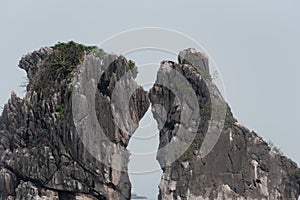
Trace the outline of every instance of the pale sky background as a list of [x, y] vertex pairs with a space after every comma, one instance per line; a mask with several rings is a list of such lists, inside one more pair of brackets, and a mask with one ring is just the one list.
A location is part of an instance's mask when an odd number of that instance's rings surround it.
[[[96, 45], [112, 35], [129, 29], [146, 26], [168, 28], [179, 31], [193, 38], [205, 48], [217, 65], [223, 78], [227, 96], [227, 100], [240, 123], [257, 132], [267, 141], [272, 140], [287, 156], [300, 164], [299, 143], [300, 105], [299, 79], [300, 71], [299, 61], [300, 49], [300, 2], [296, 0], [257, 0], [245, 1], [237, 0], [215, 1], [181, 1], [177, 0], [167, 1], [160, 1], [156, 0], [148, 1], [133, 0], [129, 1], [74, 1], [69, 0], [61, 1], [56, 0], [38, 1], [29, 0], [25, 1], [10, 0], [0, 2], [0, 53], [1, 57], [0, 90], [0, 106], [4, 105], [13, 89], [21, 96], [24, 89], [19, 87], [25, 80], [25, 72], [17, 68], [18, 62], [22, 55], [45, 46], [53, 45], [59, 41], [66, 41], [73, 40], [81, 43]], [[147, 190], [148, 185], [138, 178], [133, 184], [145, 187], [137, 189], [137, 193], [154, 197], [153, 190]], [[154, 178], [156, 182], [160, 179]]]

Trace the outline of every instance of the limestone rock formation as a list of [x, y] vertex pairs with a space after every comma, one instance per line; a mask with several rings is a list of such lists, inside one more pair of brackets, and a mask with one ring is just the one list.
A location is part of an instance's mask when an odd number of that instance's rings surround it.
[[[95, 109], [98, 121], [103, 126], [103, 130], [109, 140], [100, 144], [102, 151], [113, 151], [117, 152], [121, 150], [127, 152], [126, 148], [132, 133], [121, 129], [116, 126], [113, 117], [113, 112], [110, 108], [111, 95], [116, 83], [126, 73], [132, 70], [131, 76], [118, 83], [124, 88], [129, 84], [135, 84], [136, 68], [132, 62], [128, 62], [123, 56], [105, 55], [101, 50], [94, 47], [87, 47], [72, 42], [65, 44], [59, 44], [50, 48], [44, 48], [24, 56], [20, 62], [19, 67], [26, 70], [29, 81], [25, 98], [20, 100], [14, 92], [6, 105], [0, 119], [0, 199], [51, 199], [130, 199], [131, 186], [126, 169], [129, 157], [128, 153], [123, 155], [120, 162], [124, 163], [124, 171], [120, 171], [105, 163], [100, 162], [86, 147], [74, 124], [72, 110], [72, 94], [75, 90], [74, 80], [81, 77], [80, 73], [86, 62], [96, 62], [99, 71], [104, 73], [98, 81], [98, 86], [93, 98], [95, 99]], [[148, 108], [149, 104], [147, 93], [140, 86], [132, 96], [129, 104], [131, 112], [122, 117], [131, 118], [137, 124]], [[113, 157], [109, 157], [107, 152], [106, 162], [113, 162]], [[89, 132], [91, 128], [87, 126], [84, 131]], [[86, 138], [93, 140], [92, 135]]]
[[[201, 54], [192, 49], [182, 51], [179, 55], [179, 64], [169, 61], [163, 61], [157, 75], [157, 82], [151, 90], [150, 95], [150, 99], [153, 105], [161, 104], [166, 112], [167, 118], [163, 123], [160, 133], [160, 144], [159, 148], [161, 149], [175, 141], [183, 140], [178, 135], [178, 128], [186, 126], [181, 121], [181, 114], [184, 109], [188, 109], [175, 100], [176, 95], [170, 90], [160, 84], [161, 79], [168, 79], [174, 82], [182, 82], [179, 80], [173, 80], [180, 76], [174, 76], [171, 69], [175, 70], [187, 79], [197, 95], [200, 115], [201, 119], [194, 139], [185, 152], [174, 162], [168, 164], [166, 160], [168, 156], [161, 155], [158, 152], [157, 158], [161, 165], [163, 170], [163, 175], [159, 186], [160, 190], [159, 199], [191, 199], [196, 200], [221, 199], [246, 200], [263, 199], [297, 199], [300, 192], [300, 170], [295, 163], [270, 147], [263, 139], [254, 132], [249, 130], [238, 123], [233, 117], [229, 107], [224, 103], [225, 112], [223, 122], [221, 118], [214, 122], [216, 116], [212, 116], [217, 104], [213, 102], [212, 98], [218, 97], [220, 103], [222, 99], [217, 88], [211, 81], [204, 72], [207, 72], [207, 63]], [[212, 123], [217, 123], [222, 128], [216, 144], [207, 154], [202, 155], [205, 138], [210, 137], [208, 134], [213, 134], [211, 127]], [[153, 113], [160, 125], [162, 122], [161, 117], [162, 107], [154, 106]]]
[[207, 55], [201, 52], [197, 52], [196, 49], [190, 48], [180, 52], [178, 56], [178, 60], [179, 64], [189, 64], [199, 70], [200, 70], [209, 74], [209, 61]]
[[100, 49], [70, 42], [59, 44], [32, 52], [21, 59], [19, 66], [27, 72], [28, 82], [26, 95], [22, 100], [13, 92], [0, 117], [0, 199], [21, 200], [33, 199], [44, 200], [91, 200], [95, 199], [122, 200], [130, 199], [131, 185], [127, 172], [129, 153], [126, 148], [138, 124], [152, 102], [152, 110], [160, 128], [160, 143], [157, 158], [161, 165], [163, 173], [160, 185], [159, 199], [188, 199], [192, 200], [213, 199], [296, 199], [300, 192], [300, 171], [296, 164], [270, 146], [258, 135], [239, 124], [230, 111], [230, 107], [226, 103], [209, 75], [209, 64], [207, 56], [193, 49], [188, 49], [179, 53], [178, 62], [163, 61], [157, 75], [157, 81], [149, 93], [143, 90], [134, 80], [137, 74], [137, 68], [132, 61], [127, 61], [124, 57], [105, 53]]

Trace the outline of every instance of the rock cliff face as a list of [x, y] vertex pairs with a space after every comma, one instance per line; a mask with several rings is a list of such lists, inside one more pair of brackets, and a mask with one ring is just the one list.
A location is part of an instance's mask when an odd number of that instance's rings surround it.
[[[271, 147], [255, 133], [237, 123], [217, 88], [213, 83], [209, 74], [208, 57], [192, 48], [179, 53], [179, 63], [163, 61], [157, 75], [157, 81], [148, 95], [134, 80], [138, 70], [132, 61], [127, 61], [124, 57], [105, 53], [96, 47], [88, 47], [70, 42], [32, 52], [21, 59], [19, 66], [27, 72], [28, 82], [26, 95], [22, 100], [13, 92], [0, 118], [0, 199], [46, 199], [53, 200], [58, 199], [67, 200], [108, 199], [116, 200], [130, 199], [131, 186], [127, 172], [129, 153], [126, 148], [131, 137], [151, 102], [153, 106], [152, 110], [160, 128], [160, 144], [157, 158], [163, 168], [163, 176], [159, 186], [160, 190], [159, 199], [273, 199], [296, 199], [300, 191], [300, 172], [296, 164]], [[177, 142], [184, 140], [184, 144]]]
[[[6, 105], [0, 119], [0, 154], [2, 158], [0, 164], [0, 199], [52, 199], [130, 199], [131, 186], [126, 169], [129, 157], [126, 148], [132, 133], [116, 126], [113, 118], [114, 114], [110, 107], [112, 91], [120, 78], [127, 72], [132, 71], [131, 76], [127, 76], [123, 81], [119, 81], [119, 87], [124, 88], [129, 84], [135, 84], [136, 69], [133, 62], [127, 62], [123, 56], [106, 55], [100, 50], [93, 47], [87, 47], [70, 42], [66, 44], [59, 44], [51, 48], [44, 48], [24, 56], [20, 62], [19, 67], [26, 70], [29, 81], [25, 98], [20, 100], [14, 93]], [[96, 158], [84, 142], [88, 139], [93, 140], [92, 136], [81, 137], [76, 128], [72, 111], [72, 105], [77, 103], [72, 101], [72, 96], [76, 89], [85, 90], [75, 81], [84, 78], [82, 74], [83, 68], [87, 68], [91, 65], [85, 63], [94, 63], [98, 70], [102, 75], [98, 82], [94, 95], [96, 116], [103, 129], [104, 133], [108, 139], [99, 144], [102, 152], [106, 152], [105, 163]], [[131, 118], [137, 124], [148, 108], [149, 104], [147, 93], [140, 86], [131, 97], [129, 105], [131, 112], [122, 117]], [[114, 157], [107, 152], [120, 151], [125, 152], [119, 161], [125, 164], [122, 171], [108, 164], [112, 162]], [[93, 131], [91, 126], [86, 126], [84, 131], [88, 133]], [[94, 68], [88, 73], [96, 73]], [[82, 98], [89, 98], [83, 94], [80, 94]]]
[[[176, 101], [174, 93], [160, 84], [161, 79], [175, 79], [170, 69], [176, 70], [189, 81], [197, 96], [201, 120], [200, 120], [194, 140], [184, 153], [174, 162], [168, 165], [167, 162], [168, 156], [161, 155], [158, 152], [157, 158], [162, 166], [163, 171], [163, 175], [159, 186], [160, 190], [159, 199], [191, 199], [195, 200], [212, 199], [235, 199], [239, 200], [246, 199], [252, 200], [257, 199], [297, 199], [300, 191], [300, 174], [296, 164], [271, 147], [260, 137], [254, 132], [249, 130], [238, 123], [233, 117], [229, 107], [224, 103], [224, 119], [215, 120], [213, 116], [213, 111], [222, 100], [217, 88], [211, 81], [208, 75], [208, 63], [204, 55], [192, 49], [189, 49], [179, 53], [179, 64], [168, 61], [163, 61], [157, 76], [157, 82], [151, 90], [150, 94], [150, 98], [153, 105], [159, 104], [163, 106], [166, 112], [167, 119], [160, 132], [160, 144], [159, 148], [161, 149], [173, 142], [182, 139], [177, 135], [178, 127], [186, 126], [181, 121], [181, 112], [185, 108]], [[215, 123], [222, 128], [221, 133], [214, 147], [209, 151], [205, 151], [205, 145], [210, 144], [205, 141], [209, 134], [214, 134], [211, 124]], [[162, 122], [161, 117], [162, 107], [155, 107], [153, 113], [160, 125]], [[218, 103], [214, 103], [212, 98], [216, 98]]]

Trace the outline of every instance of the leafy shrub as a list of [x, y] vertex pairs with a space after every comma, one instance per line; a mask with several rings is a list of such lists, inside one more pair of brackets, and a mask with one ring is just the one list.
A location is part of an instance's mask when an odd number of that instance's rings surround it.
[[56, 105], [56, 112], [58, 112], [61, 118], [64, 118], [64, 109], [62, 105]]
[[103, 56], [105, 52], [101, 49], [100, 49], [95, 46], [87, 46], [70, 41], [66, 43], [59, 43], [53, 46], [52, 45], [53, 52], [44, 63], [44, 67], [43, 72], [42, 70], [40, 74], [40, 78], [35, 84], [35, 90], [39, 90], [40, 88], [44, 88], [50, 85], [51, 82], [56, 81], [60, 82], [65, 79], [69, 80], [73, 77], [71, 73], [83, 60], [85, 54], [91, 53], [92, 51], [96, 53], [95, 54]]
[[69, 95], [71, 95], [73, 91], [73, 86], [71, 86], [67, 89], [69, 90], [67, 91]]
[[130, 69], [133, 73], [138, 73], [138, 70], [134, 62], [130, 60], [128, 61], [128, 65]]
[[87, 46], [70, 41], [71, 42], [65, 43], [59, 43], [52, 47], [54, 50], [53, 54], [50, 57], [47, 61], [46, 64], [49, 69], [51, 69], [50, 78], [56, 79], [59, 78], [64, 78], [76, 67], [80, 64], [82, 60], [85, 53], [88, 53], [97, 48], [96, 46]]

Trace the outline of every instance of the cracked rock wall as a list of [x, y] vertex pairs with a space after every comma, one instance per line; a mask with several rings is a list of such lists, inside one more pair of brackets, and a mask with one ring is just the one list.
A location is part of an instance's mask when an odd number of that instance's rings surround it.
[[[167, 156], [156, 155], [158, 160], [162, 166], [163, 174], [159, 188], [160, 190], [159, 199], [177, 200], [189, 199], [193, 200], [224, 199], [240, 200], [245, 199], [251, 200], [258, 199], [266, 199], [270, 200], [285, 199], [297, 199], [300, 192], [300, 178], [299, 169], [295, 163], [280, 153], [275, 151], [256, 133], [239, 124], [233, 117], [229, 107], [227, 105], [224, 123], [220, 137], [211, 152], [205, 157], [201, 156], [201, 146], [205, 138], [211, 118], [211, 97], [210, 93], [219, 93], [209, 77], [207, 79], [208, 68], [206, 60], [204, 55], [192, 49], [188, 49], [179, 53], [179, 63], [175, 63], [170, 61], [163, 61], [157, 75], [157, 79], [164, 77], [167, 79], [174, 79], [169, 70], [164, 69], [168, 67], [175, 70], [184, 76], [190, 83], [197, 94], [201, 120], [194, 141], [180, 158], [169, 165], [165, 165], [165, 159]], [[164, 127], [160, 130], [160, 144], [159, 148], [163, 148], [176, 138], [176, 132], [180, 126], [185, 126], [180, 123], [180, 113], [182, 108], [175, 100], [174, 94], [169, 89], [164, 87], [159, 84], [155, 84], [150, 93], [150, 98], [153, 105], [159, 104], [163, 106], [167, 114], [167, 120], [160, 126]], [[157, 120], [158, 124], [162, 123], [160, 116], [162, 112], [161, 107], [156, 106], [153, 113]], [[210, 92], [207, 85], [211, 85], [212, 90]]]
[[[159, 199], [184, 199], [188, 200], [217, 199], [249, 200], [253, 199], [297, 199], [300, 191], [300, 170], [295, 163], [270, 147], [260, 136], [239, 124], [232, 114], [228, 105], [221, 107], [226, 110], [223, 121], [211, 122], [213, 110], [211, 106], [216, 96], [217, 101], [222, 101], [221, 95], [209, 76], [208, 57], [192, 48], [179, 53], [179, 63], [164, 61], [157, 75], [175, 81], [178, 87], [185, 90], [186, 86], [165, 68], [174, 69], [187, 80], [195, 92], [199, 115], [197, 127], [187, 127], [180, 119], [188, 117], [181, 113], [182, 108], [174, 92], [156, 82], [149, 94], [136, 84], [134, 80], [137, 74], [135, 64], [121, 56], [101, 54], [71, 43], [67, 49], [61, 44], [59, 48], [49, 47], [32, 52], [21, 59], [19, 67], [26, 70], [29, 82], [26, 95], [22, 100], [13, 92], [0, 118], [0, 199], [47, 199], [51, 200], [66, 199], [89, 200], [96, 199], [130, 199], [131, 185], [126, 171], [129, 157], [126, 147], [136, 127], [126, 121], [130, 119], [136, 125], [147, 110], [151, 101], [153, 105], [152, 110], [160, 128], [160, 150], [173, 141], [180, 139], [176, 134], [179, 128], [197, 128], [192, 142], [174, 162], [168, 163], [168, 156], [159, 151], [157, 158], [162, 167], [163, 175], [159, 186], [160, 190]], [[105, 138], [95, 149], [105, 153], [99, 154], [97, 159], [83, 141], [93, 142], [93, 135], [85, 134], [93, 131], [93, 126], [87, 126], [78, 134], [73, 116], [82, 116], [77, 123], [89, 122], [83, 112], [71, 113], [74, 105], [83, 111], [90, 109], [84, 104], [73, 105], [72, 97], [75, 91], [80, 91], [83, 99], [94, 99], [96, 119], [102, 127]], [[79, 80], [87, 78], [82, 73], [84, 66], [90, 74], [96, 73], [93, 68], [88, 68], [88, 62], [95, 64], [103, 74], [96, 82], [95, 94], [90, 97], [83, 95], [92, 89], [79, 84]], [[223, 126], [216, 145], [211, 151], [205, 139], [212, 124], [216, 127]], [[107, 152], [126, 152], [116, 159]], [[122, 171], [118, 170], [111, 163], [123, 163]], [[130, 105], [126, 108], [114, 103], [114, 99], [122, 105]], [[191, 104], [187, 104], [187, 109], [195, 111]], [[128, 96], [129, 88], [137, 89]], [[118, 100], [114, 96], [114, 90], [118, 91]]]
[[[98, 161], [87, 149], [76, 132], [72, 114], [72, 104], [73, 80], [80, 75], [80, 71], [87, 59], [99, 62], [99, 68], [103, 67], [103, 63], [110, 63], [99, 81], [97, 91], [94, 96], [97, 118], [110, 141], [111, 146], [106, 146], [102, 143], [102, 148], [109, 148], [117, 151], [121, 149], [126, 150], [131, 134], [118, 128], [114, 121], [112, 112], [110, 108], [110, 96], [117, 80], [133, 68], [124, 57], [113, 55], [104, 55], [100, 57], [86, 51], [75, 66], [67, 66], [62, 62], [57, 64], [55, 53], [67, 60], [77, 59], [65, 57], [59, 53], [79, 55], [81, 51], [77, 50], [77, 46], [71, 43], [75, 49], [69, 49], [65, 52], [59, 52], [54, 48], [43, 48], [24, 56], [18, 66], [26, 71], [29, 81], [25, 98], [21, 99], [13, 92], [0, 118], [0, 199], [51, 199], [130, 199], [131, 185], [126, 171], [120, 171]], [[130, 101], [131, 112], [124, 116], [130, 118], [137, 124], [148, 108], [149, 104], [147, 93], [139, 86]], [[128, 84], [133, 84], [137, 72], [133, 70], [132, 75], [128, 80], [123, 80]], [[129, 154], [120, 159], [127, 166]], [[113, 158], [109, 157], [108, 161], [113, 163]]]

